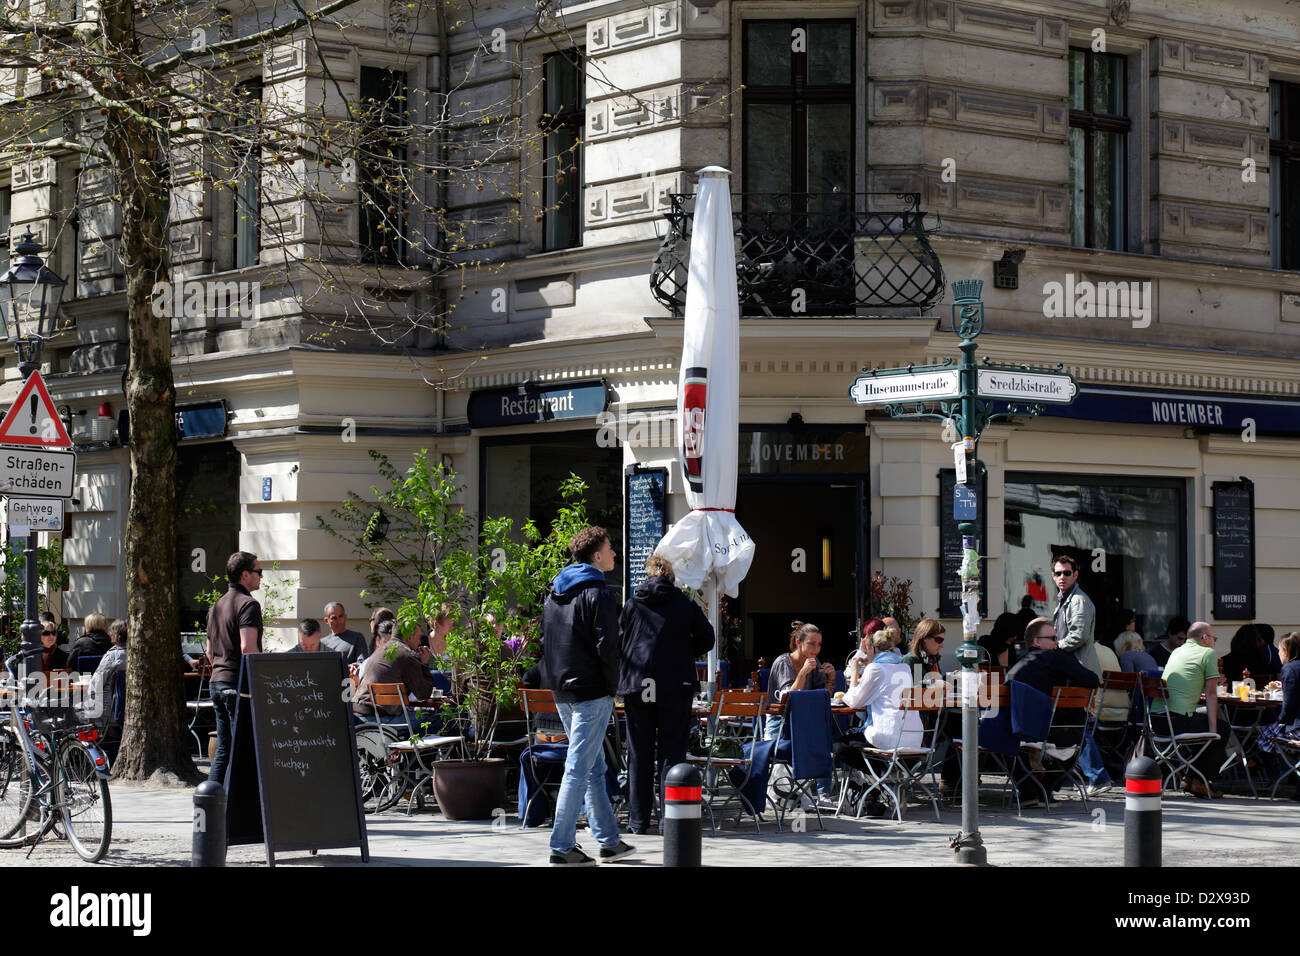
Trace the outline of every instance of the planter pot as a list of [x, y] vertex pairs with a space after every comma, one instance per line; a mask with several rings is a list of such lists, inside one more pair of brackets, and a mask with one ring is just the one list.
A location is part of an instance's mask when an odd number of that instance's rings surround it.
[[493, 811], [504, 808], [506, 791], [505, 759], [489, 758], [482, 760], [443, 760], [434, 762], [433, 789], [443, 815], [450, 820], [493, 820]]

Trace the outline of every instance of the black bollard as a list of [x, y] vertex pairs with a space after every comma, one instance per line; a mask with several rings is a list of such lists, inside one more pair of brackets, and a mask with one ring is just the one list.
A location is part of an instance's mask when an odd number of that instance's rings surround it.
[[1125, 867], [1161, 867], [1161, 841], [1162, 813], [1161, 809], [1162, 777], [1158, 764], [1147, 756], [1137, 756], [1129, 762], [1126, 768], [1125, 831], [1124, 839]]
[[227, 797], [224, 788], [214, 781], [203, 781], [196, 789], [194, 796], [194, 808], [191, 867], [224, 867], [227, 847], [226, 832], [226, 809]]
[[665, 777], [663, 826], [664, 842], [664, 865], [670, 867], [701, 867], [701, 775], [696, 767], [688, 763], [680, 763], [670, 769]]

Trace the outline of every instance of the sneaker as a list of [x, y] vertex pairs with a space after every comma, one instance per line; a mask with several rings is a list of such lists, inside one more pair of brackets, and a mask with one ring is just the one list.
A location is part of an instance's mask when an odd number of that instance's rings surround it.
[[1112, 790], [1113, 784], [1109, 782], [1102, 782], [1090, 785], [1086, 791], [1088, 797], [1095, 797]]
[[615, 847], [602, 847], [599, 851], [599, 861], [602, 863], [608, 863], [617, 861], [630, 855], [635, 852], [635, 848], [625, 842], [621, 841]]
[[565, 852], [551, 851], [549, 863], [553, 866], [588, 867], [596, 865], [596, 861], [584, 853], [579, 845], [575, 844], [573, 848]]

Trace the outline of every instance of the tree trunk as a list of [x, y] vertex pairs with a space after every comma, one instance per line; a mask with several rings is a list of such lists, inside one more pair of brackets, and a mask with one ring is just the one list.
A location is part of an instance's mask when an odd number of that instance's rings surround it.
[[[166, 213], [167, 181], [160, 175], [163, 165], [158, 133], [125, 110], [109, 109], [103, 144], [112, 156], [122, 215], [121, 257], [125, 268], [129, 348], [128, 368], [124, 388], [130, 420], [131, 485], [125, 549], [128, 632], [127, 696], [122, 746], [113, 772], [120, 777], [143, 780], [161, 768], [192, 780], [197, 778], [182, 717], [184, 696], [179, 639], [175, 545], [175, 476], [176, 462], [170, 314], [155, 316], [151, 307], [153, 286], [166, 278]], [[131, 0], [107, 0], [101, 10], [110, 46], [139, 54]]]

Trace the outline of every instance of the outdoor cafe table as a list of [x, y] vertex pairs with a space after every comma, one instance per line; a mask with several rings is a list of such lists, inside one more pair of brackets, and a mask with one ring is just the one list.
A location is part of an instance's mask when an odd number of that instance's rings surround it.
[[1258, 736], [1260, 730], [1267, 722], [1265, 718], [1271, 715], [1274, 709], [1282, 707], [1282, 700], [1273, 698], [1266, 692], [1251, 694], [1248, 700], [1229, 694], [1221, 694], [1216, 697], [1220, 707], [1225, 709], [1231, 729], [1240, 744], [1244, 762], [1243, 767], [1252, 795], [1258, 797], [1248, 761], [1259, 753]]

